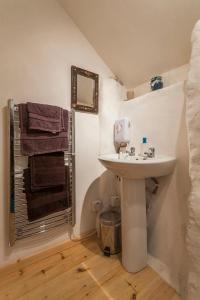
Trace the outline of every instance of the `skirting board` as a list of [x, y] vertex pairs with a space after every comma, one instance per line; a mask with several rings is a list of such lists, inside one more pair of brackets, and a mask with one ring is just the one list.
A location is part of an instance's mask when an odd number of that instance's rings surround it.
[[91, 230], [87, 232], [79, 234], [79, 235], [72, 233], [70, 237], [70, 240], [75, 241], [80, 241], [88, 238], [94, 235], [96, 235], [97, 232], [96, 229], [92, 229], [94, 230]]
[[148, 254], [148, 265], [158, 273], [162, 279], [164, 279], [171, 287], [175, 289], [178, 294], [180, 294], [180, 287], [179, 283], [178, 278], [173, 277], [173, 279], [172, 281], [171, 274], [171, 273], [169, 269], [166, 265], [156, 258]]

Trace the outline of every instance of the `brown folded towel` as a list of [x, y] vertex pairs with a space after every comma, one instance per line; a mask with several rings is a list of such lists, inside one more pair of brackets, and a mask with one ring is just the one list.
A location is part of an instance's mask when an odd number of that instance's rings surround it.
[[58, 152], [54, 153], [38, 155], [37, 155], [29, 157], [29, 163], [31, 175], [31, 190], [32, 192], [37, 191], [51, 187], [55, 186], [64, 185], [65, 183], [65, 172], [64, 157], [64, 153], [62, 152]]
[[21, 150], [22, 154], [30, 156], [37, 154], [56, 152], [68, 150], [68, 111], [66, 110], [63, 111], [63, 119], [64, 129], [62, 132], [55, 134], [49, 132], [45, 132], [33, 130], [28, 129], [28, 119], [27, 104], [19, 104], [19, 116], [20, 122], [21, 136], [20, 134]]
[[29, 129], [35, 130], [39, 130], [41, 131], [55, 133], [53, 134], [60, 132], [64, 130], [63, 117], [63, 109], [59, 107], [50, 105], [34, 103], [27, 102], [28, 119], [29, 121], [28, 123]]
[[30, 170], [25, 168], [24, 173], [24, 186], [26, 195], [27, 203], [27, 212], [29, 221], [34, 221], [41, 218], [56, 212], [61, 211], [66, 209], [70, 206], [69, 187], [70, 189], [69, 182], [69, 168], [67, 165], [65, 168], [66, 176], [66, 182], [64, 186], [60, 186], [51, 188], [37, 192], [31, 192], [30, 185]]

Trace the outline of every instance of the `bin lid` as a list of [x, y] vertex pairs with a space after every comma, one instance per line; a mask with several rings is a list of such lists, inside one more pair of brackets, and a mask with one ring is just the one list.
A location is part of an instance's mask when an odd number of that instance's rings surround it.
[[119, 212], [115, 211], [106, 211], [102, 213], [101, 212], [100, 219], [100, 223], [102, 223], [108, 225], [113, 225], [117, 224], [121, 222], [121, 217]]

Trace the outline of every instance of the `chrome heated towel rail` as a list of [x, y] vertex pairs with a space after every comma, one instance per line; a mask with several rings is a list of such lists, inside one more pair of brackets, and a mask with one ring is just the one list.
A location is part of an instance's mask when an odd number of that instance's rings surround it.
[[18, 106], [15, 104], [13, 99], [8, 101], [8, 116], [9, 124], [8, 128], [9, 140], [9, 160], [10, 178], [9, 183], [10, 187], [10, 197], [9, 201], [10, 203], [9, 210], [10, 236], [9, 238], [11, 247], [15, 242], [17, 240], [43, 233], [53, 228], [66, 224], [74, 226], [75, 222], [75, 127], [74, 112], [73, 110], [69, 112], [68, 136], [69, 146], [69, 150], [65, 152], [65, 164], [69, 166], [70, 172], [70, 207], [65, 210], [51, 214], [35, 221], [29, 222], [27, 214], [27, 208], [26, 197], [23, 191], [23, 171], [25, 167], [27, 169], [28, 157], [21, 154], [20, 143], [20, 138], [19, 117]]

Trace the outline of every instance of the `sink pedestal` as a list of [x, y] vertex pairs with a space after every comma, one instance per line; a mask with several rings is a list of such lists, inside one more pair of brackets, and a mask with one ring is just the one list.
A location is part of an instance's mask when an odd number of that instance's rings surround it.
[[128, 179], [121, 177], [121, 207], [122, 229], [122, 263], [125, 268], [128, 272], [137, 272], [144, 268], [147, 264], [147, 241], [146, 210], [145, 187], [145, 179]]

